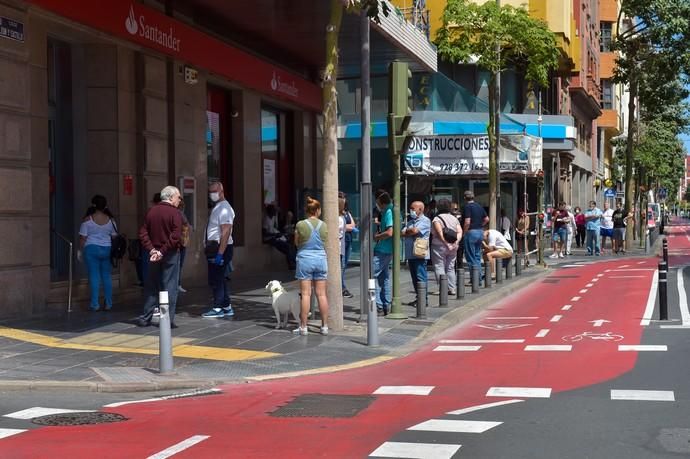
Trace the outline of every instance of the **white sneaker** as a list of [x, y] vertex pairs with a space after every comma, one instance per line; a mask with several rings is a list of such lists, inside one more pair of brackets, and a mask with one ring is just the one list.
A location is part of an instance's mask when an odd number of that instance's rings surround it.
[[296, 329], [292, 330], [292, 332], [293, 334], [305, 336], [308, 335], [308, 328], [306, 327], [303, 328], [298, 326]]
[[559, 255], [558, 253], [558, 258], [564, 258], [564, 256], [561, 252]]
[[329, 331], [329, 330], [328, 326], [322, 326], [320, 329], [321, 334], [324, 335], [328, 335]]
[[554, 253], [550, 256], [549, 257], [549, 258], [554, 259], [558, 258], [558, 254]]
[[178, 292], [185, 293], [187, 292], [186, 288], [185, 290], [180, 284], [178, 287]]

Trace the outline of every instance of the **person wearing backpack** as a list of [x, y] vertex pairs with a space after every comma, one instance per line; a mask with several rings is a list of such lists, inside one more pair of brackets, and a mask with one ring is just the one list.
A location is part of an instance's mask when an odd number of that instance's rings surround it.
[[103, 284], [105, 311], [111, 310], [113, 305], [112, 296], [112, 283], [111, 274], [112, 270], [111, 257], [112, 238], [119, 234], [116, 228], [113, 215], [108, 208], [106, 198], [101, 195], [94, 195], [91, 201], [91, 205], [87, 210], [79, 230], [80, 240], [80, 249], [77, 253], [77, 259], [81, 262], [82, 254], [87, 267], [90, 292], [90, 301], [89, 310], [98, 312], [101, 308], [99, 302], [100, 285]]
[[450, 213], [451, 205], [449, 199], [439, 199], [437, 206], [438, 215], [432, 220], [433, 228], [433, 237], [431, 243], [431, 257], [437, 283], [441, 274], [445, 274], [448, 281], [448, 294], [452, 296], [456, 294], [457, 281], [455, 271], [455, 263], [459, 242], [461, 240], [463, 231], [458, 219]]

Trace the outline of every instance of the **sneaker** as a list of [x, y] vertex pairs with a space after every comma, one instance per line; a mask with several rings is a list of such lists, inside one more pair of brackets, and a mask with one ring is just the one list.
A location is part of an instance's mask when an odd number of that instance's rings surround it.
[[354, 295], [346, 289], [344, 289], [342, 293], [343, 295], [343, 297], [349, 298], [353, 298]]
[[564, 256], [561, 252], [559, 255], [558, 253], [558, 258], [564, 258]]
[[329, 330], [328, 326], [322, 326], [320, 329], [321, 334], [324, 335], [328, 335], [329, 331]]
[[557, 253], [553, 253], [550, 257], [549, 255], [549, 258], [554, 259], [559, 258], [558, 254]]
[[225, 315], [224, 310], [221, 308], [213, 308], [202, 315], [203, 318], [223, 318]]
[[180, 284], [178, 287], [178, 292], [185, 293], [187, 292], [186, 288], [185, 290]]
[[449, 290], [448, 295], [451, 296], [456, 296], [456, 291], [454, 290]]
[[306, 327], [303, 328], [298, 326], [296, 329], [292, 330], [292, 332], [293, 334], [305, 336], [308, 335], [308, 328]]
[[230, 306], [229, 306], [222, 309], [223, 312], [225, 317], [233, 317], [234, 315], [234, 311], [232, 307]]

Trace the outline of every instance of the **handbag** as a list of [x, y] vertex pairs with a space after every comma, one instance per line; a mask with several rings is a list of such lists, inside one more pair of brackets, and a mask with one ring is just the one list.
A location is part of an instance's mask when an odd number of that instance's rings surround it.
[[449, 228], [444, 220], [441, 216], [438, 216], [439, 220], [440, 219], [444, 226], [442, 230], [443, 237], [447, 243], [454, 244], [457, 240], [457, 232], [453, 229]]
[[413, 246], [413, 253], [415, 257], [420, 258], [426, 258], [428, 253], [429, 245], [429, 240], [422, 237], [418, 237], [420, 238], [415, 239]]
[[116, 234], [112, 239], [111, 244], [111, 254], [110, 252], [111, 263], [113, 267], [117, 267], [118, 262], [122, 259], [127, 251], [128, 242], [126, 235], [120, 233], [117, 227], [112, 219], [110, 221]]

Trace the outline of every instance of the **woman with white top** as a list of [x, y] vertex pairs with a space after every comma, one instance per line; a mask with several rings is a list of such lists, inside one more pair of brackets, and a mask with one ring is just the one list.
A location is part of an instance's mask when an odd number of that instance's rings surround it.
[[89, 309], [96, 312], [100, 309], [99, 300], [100, 283], [103, 283], [105, 302], [105, 310], [109, 311], [112, 307], [112, 285], [111, 274], [112, 268], [110, 256], [112, 241], [112, 237], [118, 234], [112, 214], [107, 207], [106, 198], [100, 195], [95, 195], [91, 201], [92, 205], [88, 209], [79, 231], [81, 250], [77, 253], [80, 259], [82, 249], [87, 268], [91, 296]]

